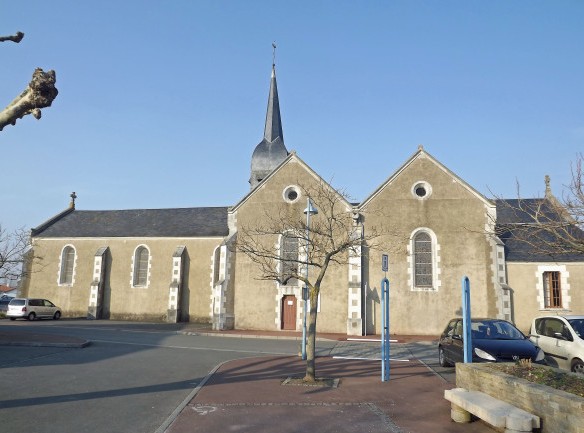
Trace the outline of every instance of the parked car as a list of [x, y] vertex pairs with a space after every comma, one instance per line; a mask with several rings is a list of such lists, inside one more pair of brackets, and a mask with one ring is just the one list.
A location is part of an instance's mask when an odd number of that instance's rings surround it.
[[[512, 362], [521, 359], [529, 359], [533, 362], [544, 363], [544, 352], [534, 344], [520, 331], [508, 321], [496, 319], [471, 319], [472, 362]], [[461, 317], [450, 320], [440, 337], [438, 346], [439, 354], [439, 362], [442, 367], [451, 366], [455, 363], [464, 361], [463, 321]]]
[[564, 316], [547, 316], [539, 317], [533, 320], [530, 331], [530, 340], [542, 349], [545, 353], [548, 365], [570, 371], [584, 374], [584, 316], [578, 315], [566, 315]]
[[10, 301], [6, 315], [8, 317], [12, 320], [19, 318], [25, 318], [29, 320], [33, 320], [37, 318], [52, 318], [56, 320], [61, 317], [61, 309], [48, 300], [35, 298], [15, 298]]
[[2, 295], [0, 298], [0, 312], [3, 311], [7, 311], [8, 306], [9, 302], [13, 299], [13, 297], [5, 295]]

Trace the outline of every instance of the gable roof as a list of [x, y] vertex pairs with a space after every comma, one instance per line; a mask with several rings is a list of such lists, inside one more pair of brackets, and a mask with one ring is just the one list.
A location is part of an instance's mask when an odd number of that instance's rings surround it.
[[213, 237], [226, 236], [229, 232], [227, 222], [227, 207], [200, 207], [198, 208], [149, 209], [95, 211], [88, 211], [68, 209], [45, 223], [31, 230], [31, 236], [48, 238], [73, 237]]
[[[511, 262], [584, 262], [584, 255], [572, 252], [561, 252], [559, 246], [564, 242], [557, 230], [545, 230], [546, 223], [552, 224], [562, 221], [563, 216], [558, 214], [557, 203], [551, 203], [549, 197], [544, 198], [518, 199], [496, 199], [497, 217], [495, 230], [505, 247], [505, 260]], [[567, 226], [565, 229], [570, 237], [581, 237], [584, 244], [584, 233], [575, 226]], [[539, 222], [535, 222], [533, 215], [537, 210]], [[554, 251], [556, 244], [559, 252]]]
[[[316, 180], [327, 185], [334, 190], [332, 186], [320, 176], [293, 151], [288, 154], [288, 156], [275, 168], [254, 188], [247, 194], [235, 205], [228, 210], [231, 213], [235, 212], [258, 191], [259, 191], [261, 187], [265, 185], [286, 165], [293, 161], [297, 163], [309, 173]], [[345, 197], [339, 194], [339, 197], [346, 203], [349, 208], [353, 208], [353, 205], [347, 201]]]
[[494, 203], [475, 189], [431, 155], [420, 145], [415, 153], [395, 172], [373, 192], [370, 196], [363, 200], [360, 206], [361, 208], [365, 207], [390, 184], [403, 172], [417, 160], [421, 158], [426, 158], [435, 164], [442, 171], [456, 180], [464, 188], [480, 200], [484, 202], [485, 205], [493, 207]]

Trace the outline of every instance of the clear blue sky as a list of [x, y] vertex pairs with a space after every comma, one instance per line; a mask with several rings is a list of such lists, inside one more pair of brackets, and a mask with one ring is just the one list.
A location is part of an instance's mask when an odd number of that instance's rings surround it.
[[484, 195], [514, 197], [518, 181], [522, 196], [542, 196], [546, 173], [557, 196], [570, 180], [570, 164], [584, 148], [584, 2], [580, 1], [178, 1], [34, 1], [4, 1], [0, 16], [0, 35], [23, 31], [26, 36], [20, 44], [0, 43], [0, 102], [4, 107], [26, 86], [35, 67], [56, 70], [59, 96], [38, 122], [30, 116], [0, 132], [0, 223], [7, 229], [35, 227], [68, 206], [70, 192], [77, 191], [77, 209], [92, 210], [233, 205], [247, 193], [251, 153], [262, 138], [272, 58], [272, 40], [278, 44], [276, 66], [286, 146], [337, 187], [345, 188], [357, 202], [364, 199], [415, 152], [419, 144]]

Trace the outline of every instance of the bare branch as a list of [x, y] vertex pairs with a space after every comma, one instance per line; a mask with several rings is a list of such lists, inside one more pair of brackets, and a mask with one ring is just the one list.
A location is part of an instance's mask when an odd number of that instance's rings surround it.
[[34, 72], [31, 80], [26, 89], [7, 106], [0, 114], [0, 132], [8, 124], [15, 125], [16, 121], [26, 115], [31, 114], [36, 118], [40, 120], [41, 114], [41, 108], [50, 107], [58, 92], [55, 86], [56, 78], [55, 71], [52, 70], [45, 72], [40, 68], [36, 68]]
[[575, 163], [572, 167], [572, 176], [570, 185], [565, 187], [561, 200], [556, 198], [551, 192], [551, 188], [547, 184], [545, 197], [537, 199], [523, 199], [518, 194], [518, 198], [513, 200], [497, 200], [498, 207], [496, 233], [506, 244], [522, 249], [526, 254], [546, 256], [557, 260], [571, 256], [584, 254], [584, 173], [582, 167], [583, 155], [579, 154]]
[[0, 42], [10, 41], [13, 42], [18, 43], [23, 39], [24, 35], [25, 34], [19, 31], [14, 35], [10, 36], [0, 36]]
[[19, 229], [9, 233], [0, 226], [0, 279], [16, 280], [24, 276], [27, 271], [25, 264], [25, 260], [32, 260], [39, 265], [42, 257], [34, 257], [29, 254], [31, 251], [30, 237], [27, 231], [23, 229]]

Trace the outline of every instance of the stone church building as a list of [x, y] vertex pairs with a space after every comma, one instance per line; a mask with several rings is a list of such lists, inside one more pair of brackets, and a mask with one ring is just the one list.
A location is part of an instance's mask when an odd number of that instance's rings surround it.
[[[242, 225], [284, 206], [301, 215], [307, 201], [300, 186], [324, 181], [305, 161], [285, 147], [274, 66], [272, 70], [264, 135], [251, 156], [250, 192], [237, 203], [222, 207], [93, 211], [76, 209], [74, 192], [69, 207], [31, 231], [34, 256], [42, 257], [41, 266], [35, 262], [22, 286], [25, 296], [48, 298], [61, 307], [65, 316], [128, 320], [213, 323], [214, 329], [301, 330], [303, 310], [301, 283], [282, 284], [258, 279], [259, 269], [248, 257], [229, 247]], [[470, 278], [472, 314], [477, 317], [496, 317], [513, 321], [526, 332], [533, 317], [549, 312], [584, 314], [584, 259], [568, 255], [559, 262], [494, 235], [496, 225], [514, 223], [515, 215], [505, 211], [505, 200], [489, 200], [421, 147], [417, 148], [410, 158], [360, 203], [344, 203], [364, 231], [380, 225], [391, 226], [404, 235], [390, 239], [389, 269], [391, 334], [438, 335], [450, 319], [461, 314], [461, 278]], [[359, 254], [351, 254], [346, 264], [331, 267], [323, 285], [319, 302], [318, 331], [354, 335], [381, 333], [380, 283], [385, 274], [381, 269], [381, 254], [368, 253], [364, 244]], [[276, 248], [284, 250], [282, 236], [278, 237]], [[374, 209], [391, 209], [391, 213], [379, 213]], [[544, 200], [552, 196], [548, 188]]]

